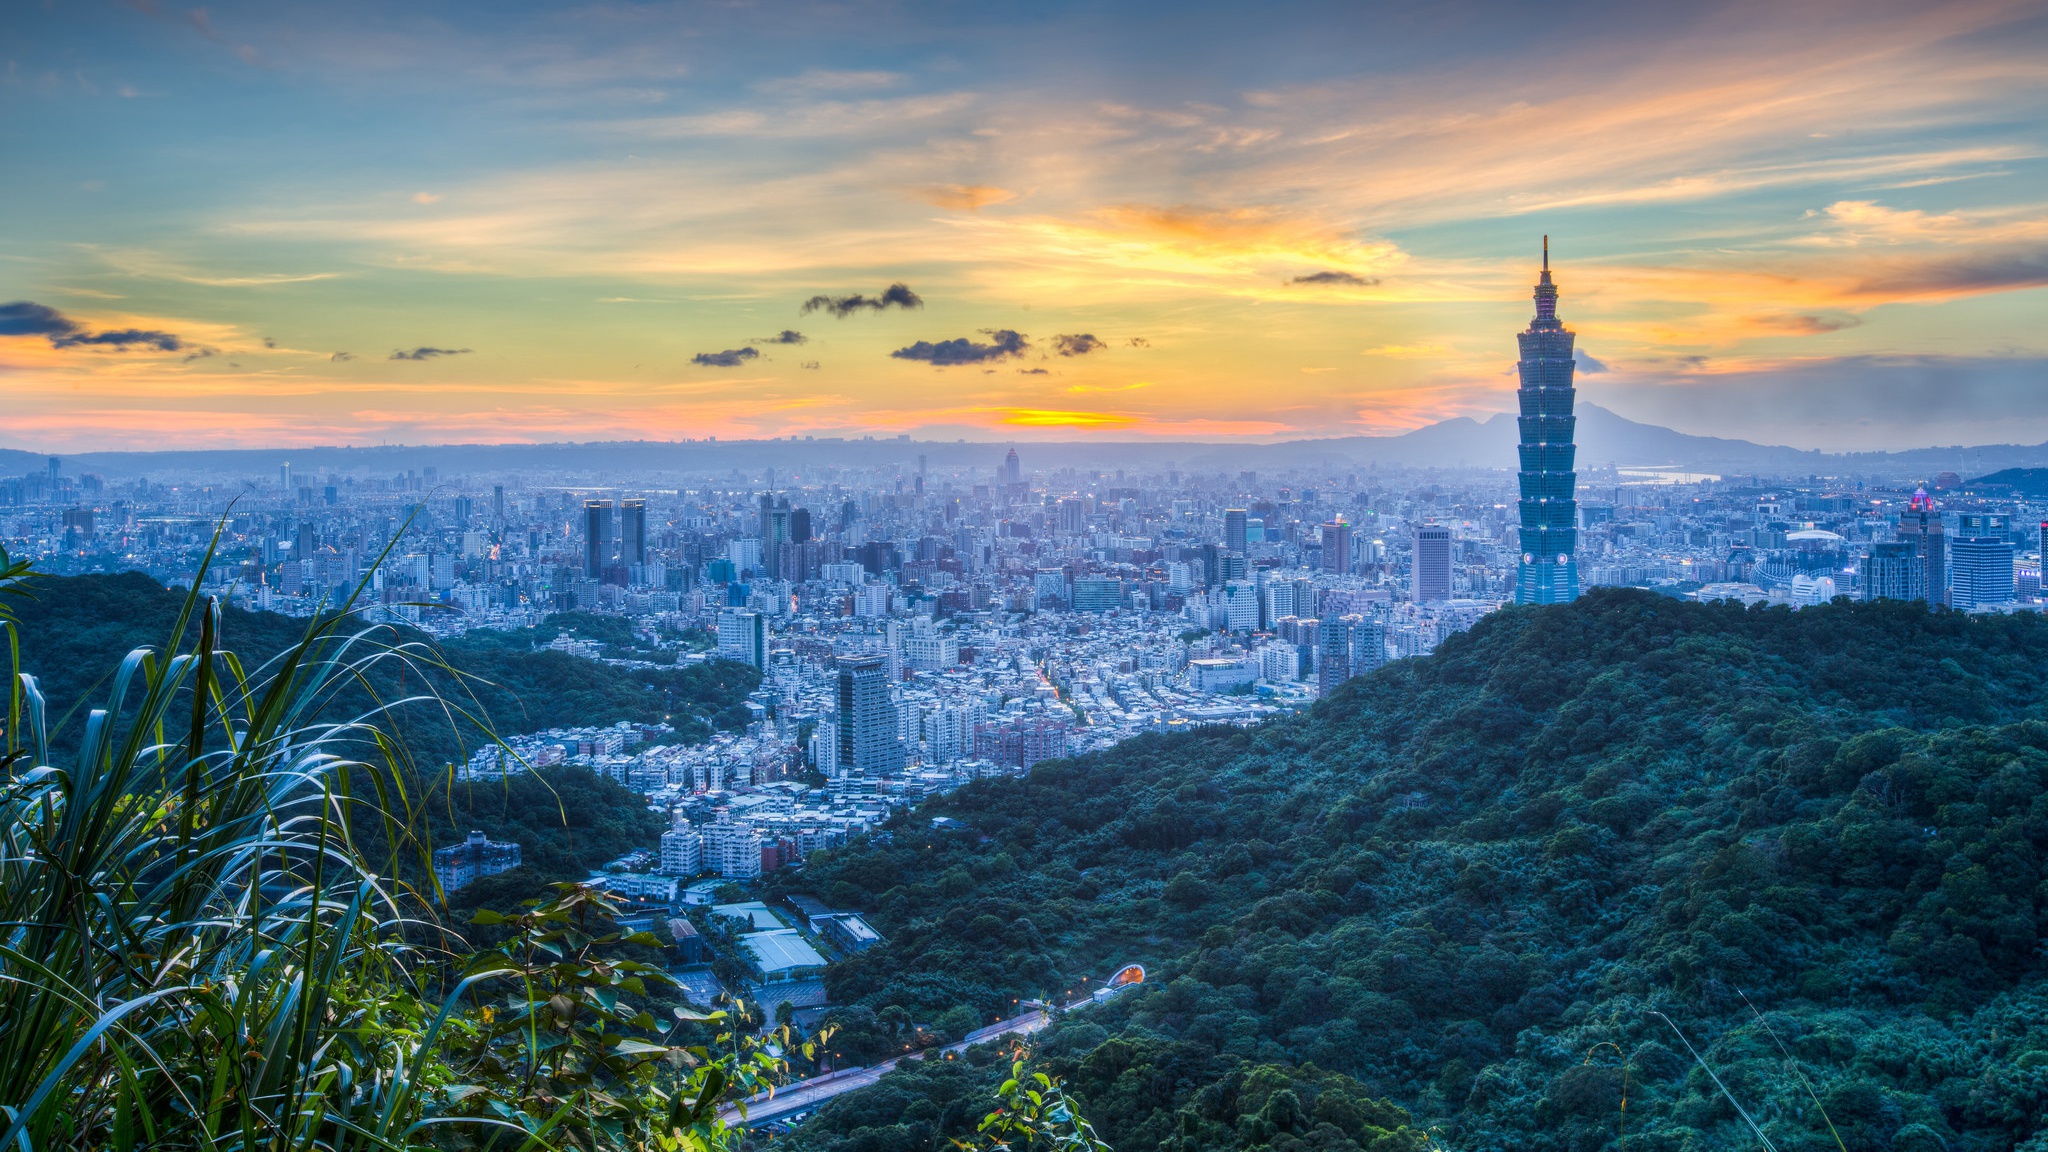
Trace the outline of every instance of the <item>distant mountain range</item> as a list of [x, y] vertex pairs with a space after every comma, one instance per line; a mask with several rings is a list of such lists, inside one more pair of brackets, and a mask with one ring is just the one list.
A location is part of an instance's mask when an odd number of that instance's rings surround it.
[[[447, 475], [540, 472], [571, 482], [603, 482], [606, 475], [695, 474], [769, 468], [793, 477], [814, 466], [915, 466], [921, 455], [935, 468], [998, 466], [1007, 446], [1001, 442], [935, 441], [852, 439], [403, 446], [87, 453], [62, 456], [66, 470], [115, 477], [209, 475], [268, 481], [285, 460], [306, 476], [333, 470], [393, 472], [435, 466]], [[1517, 420], [1501, 413], [1483, 421], [1459, 417], [1399, 435], [1328, 438], [1268, 444], [1139, 441], [1117, 442], [1018, 442], [1027, 468], [1178, 468], [1187, 472], [1277, 469], [1324, 461], [1336, 467], [1516, 468]], [[1948, 470], [1970, 477], [2000, 470], [2048, 467], [2048, 444], [1959, 447], [1839, 454], [1694, 435], [1629, 420], [1597, 405], [1578, 404], [1578, 461], [1582, 472], [1611, 466], [1774, 477], [1825, 475], [1923, 479]], [[0, 477], [44, 469], [48, 456], [0, 448]]]

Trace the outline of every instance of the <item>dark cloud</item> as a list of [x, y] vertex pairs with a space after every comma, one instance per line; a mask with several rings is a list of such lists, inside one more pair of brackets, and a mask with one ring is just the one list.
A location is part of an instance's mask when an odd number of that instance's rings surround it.
[[698, 353], [692, 359], [692, 363], [700, 366], [729, 368], [741, 366], [748, 361], [759, 357], [760, 353], [751, 346], [711, 353]]
[[1128, 340], [1129, 347], [1149, 347], [1149, 342], [1146, 338], [1140, 337], [1133, 337]]
[[891, 285], [878, 296], [870, 297], [860, 294], [836, 297], [821, 294], [812, 297], [801, 306], [800, 314], [808, 314], [814, 311], [823, 310], [840, 319], [863, 310], [880, 312], [892, 306], [904, 309], [918, 309], [923, 307], [923, 300], [905, 284], [899, 282]]
[[62, 348], [81, 346], [109, 347], [124, 351], [131, 345], [144, 346], [167, 352], [184, 351], [185, 343], [176, 335], [156, 330], [128, 329], [93, 332], [50, 307], [26, 301], [0, 304], [0, 336], [43, 336], [53, 347]]
[[1036, 375], [1045, 375], [1050, 374], [1048, 369], [1043, 368], [1031, 368], [1029, 369], [1021, 369], [1017, 370], [1019, 374]]
[[446, 349], [422, 346], [409, 351], [397, 349], [386, 358], [395, 361], [405, 360], [414, 361], [423, 361], [445, 356], [468, 354], [473, 350], [467, 348], [455, 349]]
[[267, 349], [273, 349], [277, 348], [277, 344], [274, 338], [268, 337], [262, 337], [263, 346]]
[[354, 354], [346, 351], [337, 351], [330, 356], [330, 361], [337, 363], [350, 361], [356, 358]]
[[1891, 274], [1864, 281], [1853, 289], [1857, 294], [1892, 299], [1934, 296], [1966, 295], [2048, 285], [2048, 248], [2016, 248], [1902, 264]]
[[217, 354], [215, 349], [207, 347], [201, 347], [191, 352], [183, 358], [182, 362], [189, 363], [196, 360], [210, 358]]
[[1323, 271], [1293, 278], [1292, 284], [1356, 286], [1360, 287], [1375, 286], [1380, 283], [1379, 278], [1365, 278], [1343, 271]]
[[957, 338], [937, 342], [921, 341], [890, 353], [893, 358], [926, 362], [941, 367], [993, 362], [1023, 354], [1030, 346], [1024, 335], [1012, 330], [980, 330], [992, 338], [991, 343], [979, 343], [967, 338]]
[[1595, 358], [1587, 352], [1582, 349], [1575, 352], [1575, 357], [1578, 371], [1585, 374], [1596, 374], [1608, 372], [1608, 367], [1601, 361]]
[[1053, 337], [1054, 350], [1063, 357], [1081, 356], [1106, 347], [1105, 343], [1091, 334], [1063, 335]]
[[1755, 316], [1745, 318], [1757, 327], [1799, 335], [1819, 335], [1860, 326], [1862, 320], [1858, 316], [1843, 314], [1791, 314]]
[[801, 363], [800, 367], [807, 370], [816, 370], [820, 368], [820, 362], [815, 360], [809, 360]]
[[748, 341], [749, 345], [800, 345], [807, 342], [807, 337], [795, 330], [784, 330], [775, 336], [766, 338], [761, 338]]

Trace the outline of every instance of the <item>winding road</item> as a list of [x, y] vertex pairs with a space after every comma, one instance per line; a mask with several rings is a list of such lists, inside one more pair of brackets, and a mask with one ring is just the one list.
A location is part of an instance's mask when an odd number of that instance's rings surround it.
[[[1027, 1035], [1044, 1029], [1052, 1018], [1041, 1008], [976, 1030], [960, 1042], [891, 1059], [875, 1065], [838, 1071], [796, 1082], [723, 1107], [719, 1117], [727, 1123], [752, 1128], [815, 1109], [842, 1093], [871, 1085], [906, 1059], [943, 1059], [945, 1054], [961, 1052], [970, 1046], [1011, 1034]], [[739, 1108], [746, 1108], [743, 1120]]]

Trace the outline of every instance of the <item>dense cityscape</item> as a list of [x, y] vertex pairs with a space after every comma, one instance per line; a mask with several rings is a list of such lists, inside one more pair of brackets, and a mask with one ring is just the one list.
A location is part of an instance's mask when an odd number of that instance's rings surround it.
[[[1520, 468], [1404, 469], [1318, 464], [1277, 473], [1029, 466], [1030, 446], [988, 446], [986, 463], [933, 469], [915, 443], [885, 467], [656, 475], [299, 471], [286, 459], [268, 476], [144, 475], [111, 482], [50, 457], [46, 470], [0, 482], [6, 544], [55, 575], [135, 570], [188, 586], [211, 548], [203, 589], [247, 608], [302, 617], [350, 604], [366, 618], [445, 638], [572, 621], [533, 647], [635, 670], [732, 660], [759, 674], [745, 726], [691, 744], [669, 726], [594, 718], [588, 726], [500, 734], [456, 769], [461, 781], [490, 781], [559, 764], [585, 766], [640, 795], [668, 824], [658, 843], [638, 845], [589, 878], [663, 932], [684, 985], [717, 995], [710, 950], [681, 910], [707, 903], [746, 926], [737, 993], [815, 1023], [829, 1006], [823, 971], [881, 939], [858, 914], [806, 899], [779, 911], [747, 896], [747, 884], [881, 829], [892, 814], [973, 781], [1112, 746], [1142, 733], [1252, 723], [1297, 709], [1386, 662], [1424, 655], [1505, 603], [1568, 603], [1586, 586], [1631, 585], [1682, 598], [1805, 608], [1839, 598], [1921, 600], [1974, 612], [2039, 611], [2043, 504], [1957, 475], [1712, 476], [1672, 466], [1575, 471], [1572, 333], [1561, 326], [1546, 244], [1533, 322], [1522, 335]], [[447, 892], [520, 866], [523, 846], [474, 834], [435, 853], [436, 875]]]

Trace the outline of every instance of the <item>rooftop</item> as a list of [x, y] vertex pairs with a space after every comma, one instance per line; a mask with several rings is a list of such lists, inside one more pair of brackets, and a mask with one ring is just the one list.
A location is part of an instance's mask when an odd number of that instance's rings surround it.
[[805, 968], [823, 968], [827, 961], [793, 928], [780, 928], [775, 930], [750, 933], [743, 936], [742, 941], [754, 954], [758, 965], [765, 976]]

